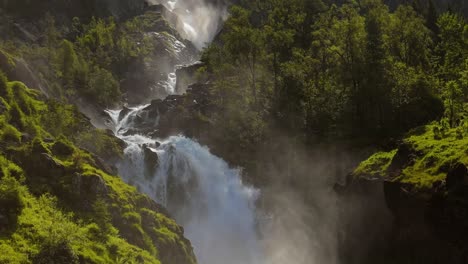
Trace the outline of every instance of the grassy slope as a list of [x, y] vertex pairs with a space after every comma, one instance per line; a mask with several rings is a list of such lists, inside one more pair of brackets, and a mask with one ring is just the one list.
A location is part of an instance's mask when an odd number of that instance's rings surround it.
[[431, 188], [434, 183], [445, 179], [448, 171], [455, 163], [459, 162], [468, 167], [468, 132], [465, 126], [454, 129], [444, 129], [437, 124], [432, 124], [417, 129], [409, 133], [404, 140], [404, 144], [409, 147], [413, 154], [411, 162], [405, 165], [403, 169], [399, 175], [390, 176], [388, 169], [397, 152], [397, 149], [387, 152], [380, 152], [373, 155], [366, 160], [362, 162], [354, 172], [354, 175], [369, 177], [379, 177], [395, 181], [411, 184], [418, 188]]
[[189, 242], [184, 238], [182, 229], [164, 213], [164, 209], [160, 208], [147, 197], [138, 193], [136, 189], [126, 184], [119, 178], [103, 171], [90, 153], [79, 148], [75, 144], [84, 139], [92, 140], [106, 150], [111, 146], [117, 153], [118, 147], [113, 139], [93, 130], [85, 119], [72, 107], [52, 102], [45, 103], [39, 99], [41, 95], [18, 82], [7, 82], [3, 76], [0, 80], [0, 253], [0, 263], [76, 263], [80, 262], [89, 263], [195, 263], [195, 259]]

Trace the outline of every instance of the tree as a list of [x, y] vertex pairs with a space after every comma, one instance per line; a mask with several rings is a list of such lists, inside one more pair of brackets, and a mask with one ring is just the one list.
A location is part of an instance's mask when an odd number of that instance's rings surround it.
[[439, 36], [440, 40], [436, 48], [436, 52], [438, 53], [438, 60], [439, 74], [442, 79], [446, 81], [458, 79], [460, 70], [464, 62], [468, 52], [468, 44], [462, 39], [465, 32], [465, 24], [464, 19], [459, 15], [446, 12], [440, 16], [437, 23], [440, 30]]
[[99, 67], [95, 67], [90, 74], [90, 80], [88, 86], [87, 92], [86, 94], [92, 98], [98, 103], [102, 104], [106, 107], [110, 106], [114, 103], [120, 98], [121, 94], [119, 84], [112, 74], [108, 71]]
[[446, 115], [449, 121], [450, 127], [455, 127], [458, 122], [457, 122], [460, 117], [460, 115], [463, 111], [463, 104], [464, 102], [463, 97], [463, 93], [459, 86], [457, 82], [453, 81], [449, 81], [446, 85], [443, 96], [446, 109]]
[[74, 49], [73, 43], [67, 40], [64, 40], [61, 45], [59, 53], [59, 59], [61, 74], [63, 81], [64, 86], [68, 88], [73, 84], [76, 68], [77, 70], [78, 59], [77, 55]]
[[401, 61], [410, 66], [417, 66], [428, 67], [429, 48], [432, 43], [430, 36], [430, 32], [424, 24], [424, 19], [414, 11], [412, 7], [403, 5], [398, 7], [394, 14], [392, 14], [388, 29], [388, 37], [386, 42], [389, 47], [391, 54], [396, 60]]
[[258, 29], [253, 28], [249, 20], [250, 16], [250, 12], [240, 7], [235, 6], [230, 10], [231, 15], [230, 19], [225, 24], [225, 30], [226, 32], [223, 36], [226, 50], [231, 54], [241, 68], [246, 64], [249, 74], [249, 82], [254, 100], [256, 106], [258, 102], [257, 91], [257, 63], [261, 52], [262, 34]]
[[361, 127], [372, 134], [386, 131], [386, 124], [389, 105], [389, 92], [388, 85], [385, 74], [385, 67], [386, 51], [384, 47], [384, 34], [383, 29], [384, 25], [384, 21], [388, 21], [388, 9], [382, 5], [380, 1], [371, 1], [366, 8], [367, 10], [365, 25], [367, 35], [366, 44], [365, 65], [366, 75], [361, 88], [357, 97], [358, 103]]

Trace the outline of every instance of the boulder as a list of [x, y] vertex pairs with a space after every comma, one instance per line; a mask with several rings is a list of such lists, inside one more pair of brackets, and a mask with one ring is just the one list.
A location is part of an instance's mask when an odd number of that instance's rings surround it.
[[176, 81], [176, 87], [175, 89], [178, 94], [182, 94], [186, 92], [188, 86], [196, 82], [196, 74], [199, 69], [204, 66], [203, 62], [199, 61], [189, 65], [180, 66], [176, 71], [177, 80]]
[[91, 211], [93, 206], [93, 202], [98, 198], [102, 198], [106, 197], [109, 193], [108, 187], [102, 177], [96, 174], [88, 175], [83, 175], [79, 173], [75, 173], [71, 180], [72, 192], [80, 198], [75, 199], [79, 207], [86, 211]]
[[145, 176], [149, 178], [153, 177], [159, 165], [159, 158], [156, 152], [153, 151], [149, 146], [145, 144], [145, 145], [142, 146], [144, 155], [145, 169]]
[[127, 108], [129, 107], [124, 106], [120, 113], [119, 112], [118, 121], [120, 121], [127, 115], [131, 112], [131, 109]]
[[55, 155], [64, 156], [70, 156], [74, 151], [73, 147], [68, 144], [65, 143], [65, 142], [58, 140], [60, 141], [56, 141], [52, 147], [52, 151]]
[[42, 153], [39, 157], [39, 162], [35, 165], [36, 173], [38, 176], [45, 177], [51, 177], [58, 178], [66, 174], [67, 170], [65, 166], [60, 163], [56, 160], [50, 155], [46, 153]]

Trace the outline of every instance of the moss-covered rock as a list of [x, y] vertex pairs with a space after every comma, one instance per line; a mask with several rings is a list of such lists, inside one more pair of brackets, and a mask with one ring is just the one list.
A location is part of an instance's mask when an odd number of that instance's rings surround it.
[[373, 155], [359, 165], [352, 175], [352, 180], [355, 184], [363, 181], [378, 180], [383, 188], [386, 204], [394, 216], [392, 236], [387, 238], [390, 251], [399, 252], [397, 257], [394, 253], [389, 253], [389, 258], [409, 260], [413, 263], [421, 263], [425, 262], [436, 263], [466, 263], [466, 254], [468, 250], [468, 133], [461, 127], [451, 129], [435, 123], [430, 125], [418, 128], [408, 133], [398, 148], [389, 152], [380, 152]]
[[[54, 101], [42, 102], [36, 92], [30, 90], [21, 83], [7, 83], [1, 101], [7, 110], [0, 113], [0, 214], [0, 252], [9, 254], [0, 254], [0, 263], [141, 263], [192, 264], [197, 263], [190, 243], [183, 235], [183, 229], [170, 219], [166, 211], [153, 201], [122, 181], [119, 177], [113, 176], [105, 161], [76, 145], [86, 139], [103, 145], [93, 150], [98, 153], [100, 148], [114, 148], [106, 153], [110, 156], [117, 156], [122, 147], [111, 136], [104, 132], [95, 132], [87, 119], [77, 113], [75, 108], [66, 106]], [[55, 118], [60, 115], [61, 119], [47, 122], [48, 118]], [[101, 136], [97, 140], [93, 138], [92, 134]]]

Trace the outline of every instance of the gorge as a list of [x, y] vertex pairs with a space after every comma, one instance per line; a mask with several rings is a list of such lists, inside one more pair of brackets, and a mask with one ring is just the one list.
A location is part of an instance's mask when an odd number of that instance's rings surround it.
[[0, 5], [0, 263], [41, 263], [268, 264], [366, 264], [468, 263], [468, 107], [468, 25], [463, 0], [420, 1], [361, 0], [357, 1], [285, 0], [49, 0], [3, 0]]

